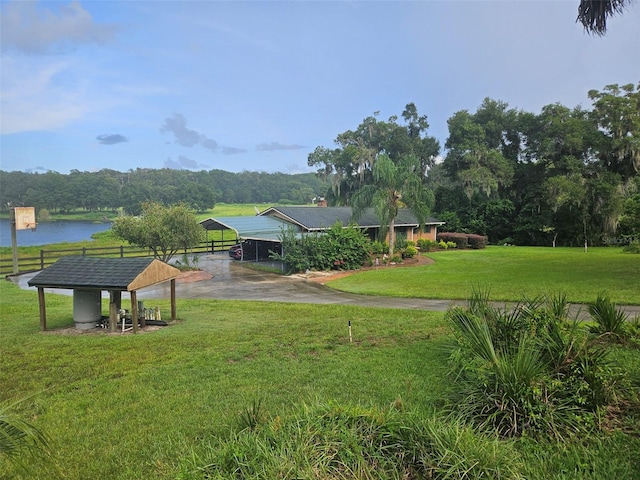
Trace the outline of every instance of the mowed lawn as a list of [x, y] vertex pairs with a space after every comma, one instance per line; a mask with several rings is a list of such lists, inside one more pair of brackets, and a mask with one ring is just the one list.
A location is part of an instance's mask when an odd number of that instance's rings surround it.
[[491, 246], [482, 250], [450, 250], [426, 253], [435, 262], [430, 265], [407, 268], [389, 266], [360, 272], [341, 279], [328, 282], [328, 286], [343, 291], [360, 294], [439, 299], [466, 299], [474, 288], [490, 292], [490, 299], [500, 301], [516, 301], [541, 295], [564, 292], [570, 301], [576, 303], [594, 302], [598, 293], [605, 293], [613, 301], [619, 304], [640, 305], [640, 255], [624, 253], [621, 248], [608, 247], [589, 248], [587, 253], [581, 248], [514, 247]]
[[[47, 293], [48, 332], [39, 332], [37, 294], [4, 281], [0, 283], [0, 402], [12, 402], [25, 398], [13, 411], [43, 430], [50, 438], [52, 458], [31, 460], [28, 473], [0, 459], [0, 478], [81, 479], [145, 479], [176, 478], [181, 465], [211, 437], [224, 436], [236, 425], [241, 413], [259, 400], [270, 416], [284, 416], [304, 403], [325, 402], [386, 406], [400, 397], [408, 408], [432, 410], [446, 391], [446, 357], [441, 348], [447, 333], [441, 313], [258, 302], [178, 300], [178, 323], [157, 331], [138, 334], [64, 334], [60, 329], [72, 326], [72, 297]], [[169, 310], [168, 300], [157, 302], [163, 312]], [[349, 341], [348, 322], [351, 321], [353, 342]]]

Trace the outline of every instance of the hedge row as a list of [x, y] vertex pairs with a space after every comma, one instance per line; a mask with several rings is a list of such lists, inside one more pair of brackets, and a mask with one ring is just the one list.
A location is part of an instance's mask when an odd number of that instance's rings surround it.
[[437, 241], [454, 242], [459, 249], [469, 248], [476, 249], [482, 249], [486, 247], [488, 240], [489, 239], [485, 236], [474, 234], [470, 234], [455, 232], [441, 232], [437, 234]]

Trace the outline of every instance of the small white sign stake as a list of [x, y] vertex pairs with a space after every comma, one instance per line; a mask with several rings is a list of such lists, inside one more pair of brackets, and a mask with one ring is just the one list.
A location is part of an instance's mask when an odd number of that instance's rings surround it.
[[349, 319], [348, 323], [349, 339], [350, 343], [352, 343], [352, 333], [351, 322]]

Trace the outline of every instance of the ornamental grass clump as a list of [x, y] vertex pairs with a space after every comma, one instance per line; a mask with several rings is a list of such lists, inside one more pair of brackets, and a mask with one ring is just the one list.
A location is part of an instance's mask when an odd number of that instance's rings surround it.
[[495, 432], [502, 438], [519, 436], [548, 437], [562, 438], [595, 427], [604, 408], [616, 403], [625, 387], [625, 381], [620, 371], [609, 361], [608, 352], [600, 343], [593, 340], [579, 322], [567, 319], [568, 305], [563, 294], [520, 302], [512, 308], [499, 309], [489, 304], [487, 292], [475, 291], [467, 308], [455, 307], [446, 314], [453, 327], [456, 343], [451, 349], [452, 371], [459, 388], [451, 407], [480, 428]]
[[430, 478], [449, 479], [484, 479], [488, 478], [519, 479], [523, 466], [520, 456], [513, 444], [477, 433], [458, 419], [434, 416], [423, 417], [391, 407], [387, 409], [330, 403], [303, 406], [287, 417], [276, 416], [255, 429], [244, 429], [232, 432], [223, 438], [213, 438], [209, 440], [203, 453], [184, 461], [181, 479], [198, 478], [249, 478], [270, 480], [275, 478], [405, 480]]

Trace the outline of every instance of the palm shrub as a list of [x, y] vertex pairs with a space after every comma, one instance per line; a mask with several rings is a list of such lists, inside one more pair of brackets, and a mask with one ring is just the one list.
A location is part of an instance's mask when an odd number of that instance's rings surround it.
[[623, 310], [617, 309], [615, 304], [607, 297], [603, 294], [598, 294], [595, 302], [589, 304], [588, 309], [590, 316], [597, 324], [591, 328], [591, 332], [602, 336], [606, 335], [614, 338], [619, 341], [623, 340], [626, 336], [625, 327], [629, 319], [627, 314]]
[[31, 424], [12, 412], [12, 408], [17, 404], [10, 404], [4, 403], [0, 405], [0, 454], [8, 457], [12, 459], [18, 459], [21, 455], [29, 454], [46, 453], [48, 449], [48, 442], [47, 438], [41, 431]]
[[483, 317], [479, 317], [458, 306], [447, 313], [454, 326], [458, 347], [453, 354], [455, 372], [460, 388], [454, 402], [455, 410], [481, 428], [497, 432], [502, 437], [516, 436], [529, 433], [558, 430], [552, 427], [556, 422], [548, 413], [552, 411], [552, 404], [544, 380], [544, 363], [538, 351], [532, 347], [532, 342], [521, 339], [516, 348], [506, 347], [496, 348], [487, 320]]
[[456, 343], [451, 350], [452, 370], [459, 385], [459, 393], [453, 400], [453, 407], [479, 426], [496, 432], [503, 437], [524, 435], [562, 437], [567, 434], [595, 425], [599, 409], [617, 401], [618, 391], [625, 386], [619, 371], [609, 362], [607, 350], [591, 340], [577, 321], [567, 320], [568, 305], [563, 295], [525, 300], [510, 309], [500, 309], [488, 304], [488, 292], [475, 291], [470, 299], [468, 308], [455, 307], [446, 314], [453, 327]]

